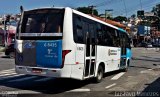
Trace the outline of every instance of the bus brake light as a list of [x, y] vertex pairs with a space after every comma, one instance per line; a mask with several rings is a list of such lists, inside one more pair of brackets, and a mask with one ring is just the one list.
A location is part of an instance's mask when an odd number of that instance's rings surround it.
[[72, 51], [70, 50], [63, 50], [62, 53], [62, 68], [63, 68], [65, 60], [65, 56]]

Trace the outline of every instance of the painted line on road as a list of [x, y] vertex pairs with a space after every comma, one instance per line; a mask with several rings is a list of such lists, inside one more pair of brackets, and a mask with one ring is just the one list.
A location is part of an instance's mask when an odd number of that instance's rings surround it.
[[47, 78], [44, 78], [36, 80], [34, 80], [38, 82], [41, 81], [45, 81], [50, 80], [55, 78], [49, 78], [51, 77]]
[[8, 81], [8, 82], [12, 82], [23, 81], [33, 79], [38, 77], [36, 76], [30, 76], [32, 77], [28, 77], [17, 79]]
[[0, 72], [0, 75], [6, 74], [15, 73], [15, 71], [7, 71], [3, 72]]
[[41, 94], [41, 92], [36, 92], [36, 89], [35, 91], [27, 90], [21, 90], [17, 91], [18, 93], [19, 94]]
[[150, 71], [154, 69], [148, 69]]
[[110, 85], [105, 87], [107, 89], [112, 87], [116, 85], [116, 83], [114, 83]]
[[122, 72], [116, 75], [112, 78], [110, 79], [113, 80], [117, 80], [118, 79], [126, 73], [124, 72]]
[[14, 70], [15, 72], [15, 69], [13, 68], [11, 69], [9, 69], [0, 71], [0, 74], [2, 72], [6, 72]]
[[92, 90], [89, 89], [75, 89], [71, 90], [66, 92], [88, 92]]
[[5, 76], [1, 78], [0, 77], [0, 81], [3, 80], [10, 79], [11, 78], [18, 77], [23, 75], [25, 74], [15, 74], [17, 75], [13, 75]]
[[154, 69], [148, 69], [146, 70], [140, 71], [140, 73], [147, 73], [148, 71], [152, 71]]
[[27, 90], [18, 90], [16, 91], [6, 91], [2, 93], [0, 91], [0, 94], [5, 94], [3, 93], [7, 94], [11, 94], [10, 95], [12, 94], [14, 95], [21, 94], [41, 94], [41, 92], [36, 92], [36, 89], [35, 91]]
[[14, 73], [9, 73], [0, 75], [0, 77], [9, 76], [10, 75], [14, 75], [18, 73], [12, 72]]

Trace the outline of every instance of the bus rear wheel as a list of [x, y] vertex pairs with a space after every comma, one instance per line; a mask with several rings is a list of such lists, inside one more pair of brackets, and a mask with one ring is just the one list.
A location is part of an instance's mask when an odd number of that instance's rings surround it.
[[95, 79], [96, 83], [98, 83], [102, 81], [104, 72], [103, 69], [104, 68], [100, 65], [99, 65], [96, 78]]

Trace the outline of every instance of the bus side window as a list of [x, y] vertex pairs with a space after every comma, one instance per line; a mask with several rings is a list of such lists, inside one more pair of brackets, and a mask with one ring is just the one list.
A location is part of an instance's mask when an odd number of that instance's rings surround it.
[[98, 45], [103, 45], [103, 38], [102, 25], [98, 24], [97, 25], [97, 41], [96, 41]]
[[108, 28], [107, 26], [105, 31], [107, 32], [105, 32], [107, 36], [106, 38], [108, 39], [107, 44], [107, 46], [113, 46], [114, 45], [113, 42], [114, 44], [113, 40], [114, 42], [113, 32], [114, 30], [109, 27]]
[[104, 39], [103, 42], [104, 40], [104, 45], [107, 46], [109, 41], [109, 38], [108, 33], [106, 27], [107, 26], [103, 26]]
[[115, 47], [119, 47], [120, 45], [119, 44], [119, 40], [118, 31], [116, 30], [114, 30], [115, 34], [114, 32], [114, 45]]
[[83, 37], [84, 37], [82, 29], [82, 23], [83, 23], [81, 19], [82, 18], [76, 15], [74, 15], [73, 18], [73, 22], [74, 26], [73, 24], [74, 30], [74, 41], [77, 43], [84, 43]]
[[126, 46], [127, 48], [131, 49], [131, 47], [130, 42], [131, 44], [131, 39], [126, 35], [125, 34]]

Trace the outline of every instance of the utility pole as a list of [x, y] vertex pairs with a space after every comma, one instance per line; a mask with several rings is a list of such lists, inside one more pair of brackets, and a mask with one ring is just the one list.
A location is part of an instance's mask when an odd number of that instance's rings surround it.
[[91, 8], [92, 14], [93, 15], [94, 14], [94, 10], [93, 9], [97, 6], [92, 5], [87, 7], [90, 8]]
[[142, 1], [140, 0], [140, 1], [141, 11], [142, 9]]

